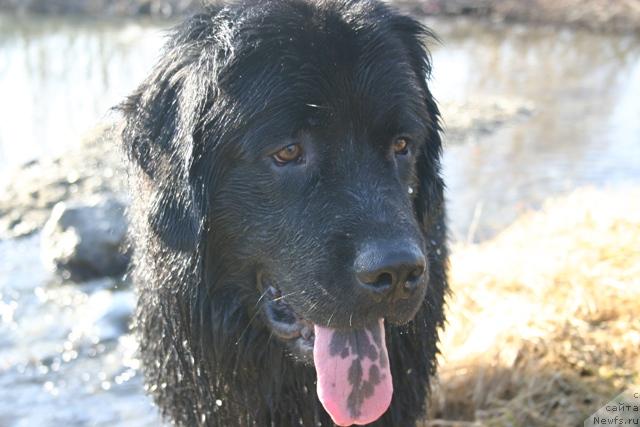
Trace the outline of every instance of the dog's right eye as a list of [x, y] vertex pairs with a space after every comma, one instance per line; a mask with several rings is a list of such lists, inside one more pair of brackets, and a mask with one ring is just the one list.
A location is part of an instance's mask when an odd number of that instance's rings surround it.
[[404, 155], [408, 154], [409, 149], [409, 145], [408, 138], [404, 137], [399, 137], [394, 140], [394, 141], [392, 145], [394, 153], [397, 155]]
[[274, 154], [272, 157], [276, 163], [281, 166], [293, 162], [297, 162], [301, 161], [303, 152], [302, 147], [298, 144], [290, 144], [285, 147]]

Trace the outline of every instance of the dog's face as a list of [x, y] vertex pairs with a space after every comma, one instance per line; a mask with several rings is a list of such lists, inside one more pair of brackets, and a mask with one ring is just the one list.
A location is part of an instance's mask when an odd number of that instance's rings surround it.
[[227, 108], [241, 126], [218, 147], [225, 172], [220, 174], [211, 198], [210, 237], [223, 246], [224, 263], [240, 270], [251, 270], [254, 298], [247, 301], [250, 312], [258, 305], [270, 333], [289, 345], [296, 357], [311, 362], [314, 324], [344, 330], [363, 328], [382, 319], [398, 324], [410, 321], [424, 300], [429, 268], [422, 222], [415, 202], [420, 190], [418, 163], [424, 168], [435, 168], [424, 152], [440, 141], [429, 141], [438, 120], [428, 104], [422, 56], [416, 57], [417, 35], [401, 25], [378, 17], [376, 22], [346, 23], [344, 17], [326, 16], [318, 23], [301, 26], [295, 18], [277, 23], [277, 30], [262, 29], [244, 37], [254, 48], [238, 52], [234, 63], [221, 74], [219, 91], [228, 98]]
[[[239, 264], [251, 263], [255, 269], [255, 288], [269, 327], [275, 336], [293, 343], [297, 356], [310, 353], [313, 342], [305, 328], [318, 324], [344, 329], [361, 327], [381, 317], [398, 324], [411, 320], [423, 300], [428, 272], [424, 240], [413, 204], [416, 187], [416, 154], [424, 137], [424, 129], [405, 112], [391, 113], [391, 118], [372, 117], [352, 122], [354, 118], [348, 111], [330, 113], [311, 111], [306, 125], [277, 130], [273, 134], [247, 144], [258, 149], [235, 159], [229, 170], [220, 200], [214, 204], [221, 217], [214, 217], [213, 230], [221, 230], [214, 224], [221, 224]], [[341, 106], [324, 103], [321, 108], [333, 109]]]

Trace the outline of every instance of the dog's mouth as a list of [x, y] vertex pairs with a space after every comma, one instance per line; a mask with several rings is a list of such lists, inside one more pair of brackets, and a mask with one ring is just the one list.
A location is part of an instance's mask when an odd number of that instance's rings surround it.
[[264, 301], [262, 305], [264, 317], [267, 324], [274, 335], [288, 344], [292, 351], [294, 357], [308, 363], [313, 363], [313, 351], [315, 339], [314, 324], [297, 314], [289, 304], [285, 301], [285, 297], [277, 287], [273, 285], [268, 285], [265, 290], [263, 296]]
[[379, 418], [387, 409], [391, 400], [393, 389], [388, 355], [385, 340], [384, 320], [381, 318], [364, 327], [352, 329], [335, 329], [313, 323], [299, 315], [285, 300], [286, 296], [274, 285], [265, 283], [262, 308], [265, 320], [272, 333], [288, 345], [294, 356], [308, 363], [313, 363], [317, 376], [317, 394], [325, 409], [337, 425], [343, 426], [368, 424]]

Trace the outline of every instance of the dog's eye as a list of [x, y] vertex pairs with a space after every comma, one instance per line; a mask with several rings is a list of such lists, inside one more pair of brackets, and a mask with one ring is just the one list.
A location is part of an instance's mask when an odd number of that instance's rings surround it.
[[408, 152], [409, 146], [409, 142], [407, 138], [403, 137], [399, 137], [394, 140], [394, 141], [392, 146], [393, 150], [396, 155], [406, 155]]
[[284, 165], [296, 161], [300, 161], [302, 157], [302, 147], [298, 144], [290, 144], [285, 147], [276, 153], [272, 156], [276, 163], [280, 165]]

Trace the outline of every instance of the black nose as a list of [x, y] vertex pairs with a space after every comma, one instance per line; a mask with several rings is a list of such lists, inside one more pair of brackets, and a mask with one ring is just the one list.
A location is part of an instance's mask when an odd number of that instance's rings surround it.
[[354, 264], [355, 272], [361, 287], [377, 299], [390, 294], [393, 300], [410, 297], [422, 281], [426, 268], [426, 261], [423, 253], [416, 245], [397, 242], [380, 242], [372, 244], [368, 244], [357, 256]]

